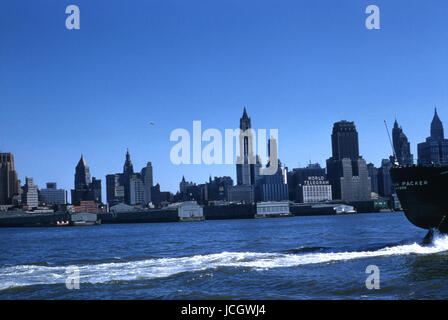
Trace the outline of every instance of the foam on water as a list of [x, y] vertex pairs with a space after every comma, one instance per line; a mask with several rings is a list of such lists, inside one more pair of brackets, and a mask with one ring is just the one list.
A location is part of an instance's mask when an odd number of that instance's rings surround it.
[[[115, 262], [95, 264], [79, 265], [80, 283], [106, 283], [110, 281], [128, 281], [133, 280], [161, 278], [184, 272], [192, 272], [221, 267], [244, 267], [259, 270], [274, 268], [291, 267], [310, 264], [315, 264], [384, 256], [418, 254], [433, 254], [448, 250], [448, 235], [436, 235], [430, 245], [423, 246], [417, 243], [389, 247], [374, 251], [334, 252], [293, 254], [281, 253], [233, 252], [225, 252], [213, 254], [168, 258], [155, 258], [137, 261], [123, 262]], [[0, 267], [0, 290], [4, 290], [9, 288], [36, 285], [65, 283], [68, 275], [64, 266], [31, 265], [21, 265]]]

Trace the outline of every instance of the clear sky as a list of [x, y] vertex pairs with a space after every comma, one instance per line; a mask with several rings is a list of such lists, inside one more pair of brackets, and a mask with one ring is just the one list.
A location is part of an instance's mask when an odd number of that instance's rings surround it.
[[[51, 180], [67, 190], [73, 188], [75, 165], [83, 153], [93, 176], [102, 179], [104, 196], [106, 174], [122, 171], [126, 149], [129, 148], [135, 169], [139, 170], [149, 161], [153, 162], [155, 182], [161, 183], [162, 190], [176, 191], [182, 176], [201, 184], [211, 176], [229, 175], [235, 180], [235, 165], [172, 165], [169, 155], [174, 143], [169, 140], [170, 132], [178, 127], [192, 131], [192, 120], [202, 120], [202, 128], [237, 128], [245, 105], [254, 128], [279, 129], [279, 157], [290, 169], [311, 162], [324, 163], [331, 154], [330, 136], [333, 123], [340, 120], [355, 121], [359, 134], [360, 152], [367, 161], [379, 165], [391, 152], [383, 121], [387, 119], [391, 128], [396, 117], [410, 140], [412, 151], [416, 157], [416, 145], [427, 137], [435, 105], [444, 124], [448, 122], [448, 2], [444, 0], [411, 1], [347, 0], [322, 1], [276, 0], [160, 0], [123, 1], [7, 0], [0, 3], [0, 151], [14, 153], [19, 178], [33, 177], [40, 188]], [[381, 30], [366, 30], [364, 9], [371, 4], [377, 5], [381, 11]], [[67, 30], [65, 8], [72, 3], [80, 7], [80, 30]]]

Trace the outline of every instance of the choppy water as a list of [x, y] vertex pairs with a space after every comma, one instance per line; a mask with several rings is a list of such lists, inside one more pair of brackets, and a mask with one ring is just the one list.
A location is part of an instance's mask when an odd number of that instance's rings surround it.
[[[401, 213], [375, 214], [197, 222], [193, 223], [134, 224], [55, 228], [20, 228], [0, 229], [0, 299], [216, 299], [221, 298], [242, 299], [448, 299], [448, 236], [438, 235], [430, 245], [421, 245], [426, 232], [411, 225]], [[365, 283], [367, 278], [366, 269], [368, 265], [376, 265], [380, 271], [380, 290], [367, 290]], [[76, 266], [80, 273], [80, 290], [66, 289], [67, 266]]]

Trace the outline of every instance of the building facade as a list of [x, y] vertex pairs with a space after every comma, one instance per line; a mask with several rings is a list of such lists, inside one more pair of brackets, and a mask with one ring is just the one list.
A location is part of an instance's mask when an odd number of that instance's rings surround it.
[[401, 127], [399, 127], [397, 120], [395, 120], [393, 129], [392, 131], [393, 145], [398, 164], [405, 166], [409, 166], [413, 165], [413, 156], [411, 152], [410, 146], [410, 142], [409, 142], [407, 137], [404, 133]]
[[308, 203], [312, 203], [330, 201], [332, 200], [332, 193], [331, 186], [328, 180], [323, 176], [309, 176], [299, 187], [299, 192], [301, 197], [299, 202]]
[[0, 205], [9, 205], [13, 204], [13, 197], [21, 194], [21, 188], [17, 173], [15, 170], [14, 157], [12, 153], [0, 153]]
[[359, 155], [358, 134], [354, 122], [341, 121], [334, 124], [332, 134], [332, 157], [327, 160], [327, 177], [332, 187], [332, 198], [347, 201], [358, 201], [369, 200], [371, 197], [371, 181], [368, 172], [365, 160]]
[[46, 188], [40, 190], [40, 194], [43, 202], [46, 204], [60, 204], [62, 205], [67, 203], [67, 194], [66, 190], [57, 188], [57, 184], [54, 182], [50, 182], [46, 184]]
[[34, 208], [38, 207], [39, 203], [39, 198], [38, 189], [37, 185], [34, 184], [33, 179], [34, 178], [28, 178], [27, 176], [25, 185], [23, 186], [22, 201], [22, 205], [28, 206], [28, 208]]
[[101, 180], [94, 177], [91, 180], [90, 174], [90, 170], [82, 154], [81, 157], [76, 167], [75, 172], [75, 189], [71, 189], [71, 196], [72, 204], [80, 206], [81, 201], [93, 201], [98, 204], [102, 204], [101, 187]]
[[300, 188], [309, 177], [313, 177], [320, 176], [325, 177], [326, 175], [325, 169], [321, 167], [319, 163], [313, 163], [315, 164], [310, 163], [307, 167], [301, 168], [295, 168], [291, 171], [287, 172], [287, 179], [289, 195], [289, 200], [297, 202], [303, 202], [302, 192]]

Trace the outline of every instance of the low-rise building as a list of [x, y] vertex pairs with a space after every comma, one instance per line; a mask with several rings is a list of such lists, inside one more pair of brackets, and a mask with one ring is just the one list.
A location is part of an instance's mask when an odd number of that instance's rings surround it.
[[163, 210], [177, 210], [179, 221], [200, 221], [204, 220], [203, 209], [202, 207], [197, 204], [197, 202], [193, 201], [186, 201], [184, 202], [176, 203], [166, 206], [168, 207], [163, 208]]
[[266, 202], [258, 202], [257, 205], [257, 212], [255, 216], [256, 218], [267, 217], [276, 217], [291, 216], [289, 204], [289, 201], [281, 201], [277, 202], [273, 201], [270, 201]]

